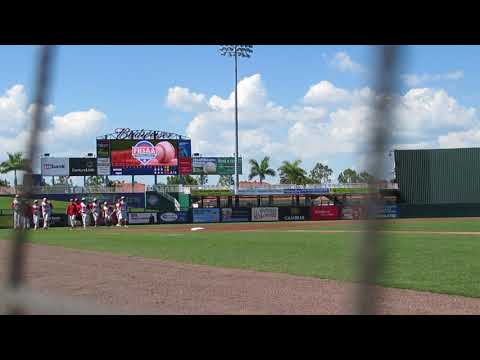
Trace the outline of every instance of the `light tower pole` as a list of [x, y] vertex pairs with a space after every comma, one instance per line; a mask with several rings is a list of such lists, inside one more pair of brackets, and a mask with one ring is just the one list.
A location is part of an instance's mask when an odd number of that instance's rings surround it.
[[253, 45], [225, 45], [220, 48], [220, 52], [222, 56], [234, 57], [235, 67], [235, 189], [235, 195], [239, 194], [238, 193], [238, 185], [239, 181], [238, 166], [239, 161], [238, 160], [238, 96], [237, 92], [238, 76], [238, 57], [243, 57], [250, 58], [253, 51]]

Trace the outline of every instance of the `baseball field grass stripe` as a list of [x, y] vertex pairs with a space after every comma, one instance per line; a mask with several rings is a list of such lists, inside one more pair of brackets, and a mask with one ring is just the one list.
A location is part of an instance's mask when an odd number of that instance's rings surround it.
[[[63, 229], [52, 229], [47, 232], [37, 232], [30, 238], [33, 243], [47, 245], [177, 261], [182, 263], [201, 264], [220, 267], [284, 273], [336, 280], [355, 280], [355, 272], [353, 252], [355, 241], [351, 233], [292, 232], [282, 231], [237, 232], [208, 232], [209, 225], [201, 226], [208, 229], [204, 232], [177, 232], [173, 226], [169, 232], [153, 231], [147, 226], [134, 231], [130, 228], [125, 231], [116, 231], [112, 229], [70, 231]], [[480, 240], [478, 235], [436, 234], [391, 233], [385, 243], [388, 256], [384, 273], [380, 284], [385, 286], [475, 297], [480, 297], [480, 262]], [[0, 239], [9, 238], [9, 232], [4, 230], [0, 232]]]

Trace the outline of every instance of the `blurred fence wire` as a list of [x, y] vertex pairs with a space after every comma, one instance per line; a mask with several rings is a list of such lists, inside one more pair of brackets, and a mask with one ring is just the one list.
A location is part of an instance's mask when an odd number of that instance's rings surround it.
[[[382, 46], [379, 52], [375, 84], [374, 110], [369, 125], [369, 141], [365, 153], [367, 161], [367, 171], [377, 179], [383, 178], [385, 170], [384, 155], [388, 152], [392, 139], [394, 96], [394, 91], [399, 77], [398, 68], [401, 48], [397, 46]], [[354, 301], [355, 307], [355, 313], [365, 315], [375, 314], [378, 306], [379, 287], [375, 286], [381, 276], [385, 259], [383, 236], [381, 232], [384, 221], [376, 219], [377, 209], [383, 205], [381, 197], [376, 195], [374, 183], [370, 183], [370, 194], [375, 194], [367, 197], [366, 203], [368, 216], [364, 226], [364, 231], [360, 234], [357, 259], [358, 263], [358, 274], [359, 286], [356, 287], [357, 291]]]
[[[32, 174], [33, 160], [38, 153], [39, 145], [39, 134], [43, 124], [44, 110], [51, 78], [52, 59], [54, 51], [54, 46], [41, 46], [39, 49], [39, 59], [35, 82], [35, 90], [34, 105], [27, 146], [26, 161], [26, 166], [24, 178], [24, 187], [23, 191], [20, 195], [20, 201], [29, 199], [32, 192]], [[25, 250], [26, 232], [18, 229], [14, 233], [14, 237], [11, 254], [7, 288], [13, 290], [17, 289], [22, 285], [25, 262]], [[8, 311], [12, 314], [22, 313], [21, 307], [12, 305]]]
[[[26, 258], [26, 249], [25, 245], [27, 233], [16, 229], [12, 243], [6, 288], [0, 291], [0, 312], [11, 314], [33, 313], [37, 311], [56, 314], [104, 314], [113, 312], [67, 298], [50, 298], [27, 289], [24, 285], [24, 277]], [[393, 95], [398, 77], [398, 70], [401, 48], [397, 46], [379, 46], [378, 66], [376, 76], [376, 92], [374, 112], [369, 131], [370, 136], [368, 149], [366, 153], [368, 161], [366, 170], [376, 178], [382, 178], [384, 170], [384, 156], [390, 144], [391, 138], [392, 121]], [[384, 258], [381, 229], [383, 225], [383, 221], [375, 220], [377, 207], [382, 204], [380, 197], [369, 197], [367, 202], [368, 216], [364, 229], [359, 239], [357, 252], [359, 285], [356, 292], [354, 301], [356, 314], [375, 314], [377, 309], [378, 291], [377, 283], [381, 275]], [[40, 46], [39, 51], [39, 59], [36, 72], [34, 108], [29, 129], [29, 138], [27, 146], [27, 163], [23, 190], [20, 199], [29, 199], [32, 191], [32, 162], [38, 154], [40, 130], [43, 124], [44, 110], [51, 83], [53, 60], [56, 50], [54, 46]], [[376, 185], [372, 183], [368, 185], [374, 190]]]

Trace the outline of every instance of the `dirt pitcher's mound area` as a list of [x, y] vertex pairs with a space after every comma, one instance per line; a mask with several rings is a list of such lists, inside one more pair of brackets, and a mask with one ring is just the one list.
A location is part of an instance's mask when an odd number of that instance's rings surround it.
[[[42, 293], [52, 295], [67, 295], [77, 300], [81, 299], [122, 312], [150, 314], [347, 314], [352, 312], [351, 299], [354, 285], [333, 281], [280, 274], [182, 264], [173, 262], [46, 246], [28, 245], [27, 284]], [[386, 314], [480, 314], [480, 299], [395, 289], [382, 289], [379, 299], [381, 305], [379, 313]], [[10, 241], [0, 241], [0, 281], [5, 281]]]

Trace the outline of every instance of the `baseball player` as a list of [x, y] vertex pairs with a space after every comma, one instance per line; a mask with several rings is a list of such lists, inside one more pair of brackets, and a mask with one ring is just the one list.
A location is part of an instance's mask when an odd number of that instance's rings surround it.
[[127, 208], [124, 196], [122, 196], [116, 205], [118, 222], [116, 226], [121, 226], [128, 227], [126, 223], [127, 219]]
[[77, 198], [75, 198], [74, 201], [76, 208], [76, 219], [80, 221], [81, 223], [81, 213], [80, 200]]
[[20, 209], [19, 196], [17, 193], [14, 198], [12, 202], [11, 207], [13, 211], [14, 218], [13, 223], [14, 229], [18, 229], [21, 227], [20, 224], [21, 223], [20, 218], [21, 214], [20, 213]]
[[96, 198], [94, 198], [92, 203], [91, 204], [91, 210], [93, 217], [94, 223], [94, 227], [97, 227], [100, 213], [100, 206]]
[[75, 225], [76, 218], [78, 214], [77, 209], [76, 202], [75, 204], [74, 199], [70, 199], [70, 203], [67, 207], [67, 215], [69, 219], [70, 223], [71, 229], [74, 229]]
[[83, 228], [86, 229], [88, 217], [88, 209], [86, 204], [85, 203], [86, 199], [84, 198], [81, 199], [80, 208], [80, 212], [82, 219]]
[[43, 198], [43, 200], [41, 204], [42, 213], [43, 221], [43, 227], [45, 230], [49, 228], [49, 224], [51, 217], [52, 208], [51, 204], [48, 200], [47, 198]]
[[111, 224], [112, 218], [111, 220], [112, 211], [107, 202], [105, 201], [102, 208], [105, 225], [106, 225], [110, 226]]
[[24, 213], [23, 214], [24, 228], [28, 230], [31, 228], [31, 222], [33, 215], [33, 211], [32, 206], [29, 201], [25, 201], [24, 204], [23, 211]]
[[117, 199], [115, 203], [115, 207], [114, 210], [116, 215], [117, 221], [117, 222], [116, 226], [119, 227], [121, 226], [122, 219], [121, 215], [120, 206], [120, 199]]
[[38, 200], [34, 200], [34, 202], [32, 206], [32, 210], [33, 214], [32, 213], [33, 219], [34, 229], [35, 231], [38, 230], [39, 226], [40, 219], [41, 209], [40, 205], [38, 204]]

